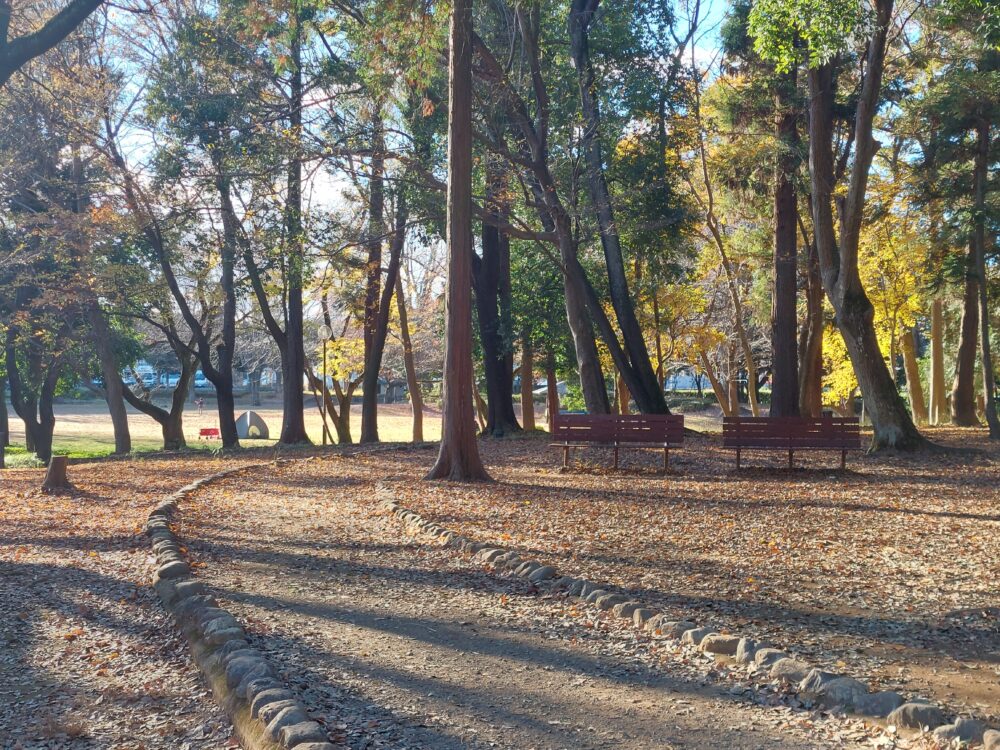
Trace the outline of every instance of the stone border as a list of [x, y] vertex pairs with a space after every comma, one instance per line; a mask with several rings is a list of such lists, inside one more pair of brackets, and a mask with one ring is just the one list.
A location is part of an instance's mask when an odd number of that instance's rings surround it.
[[161, 601], [187, 639], [194, 660], [205, 676], [216, 700], [230, 718], [237, 738], [247, 750], [335, 750], [324, 729], [316, 722], [309, 719], [306, 708], [280, 681], [275, 670], [260, 651], [251, 647], [243, 628], [231, 613], [222, 608], [202, 583], [194, 579], [190, 565], [185, 561], [180, 543], [170, 523], [181, 501], [207, 484], [243, 472], [274, 466], [279, 461], [251, 464], [231, 468], [199, 479], [183, 487], [164, 500], [150, 513], [146, 527], [157, 562], [153, 585]]
[[908, 700], [895, 691], [870, 692], [866, 684], [849, 676], [825, 672], [779, 649], [767, 647], [747, 637], [719, 634], [709, 627], [699, 627], [692, 620], [675, 621], [638, 601], [585, 579], [560, 574], [555, 567], [532, 560], [524, 560], [514, 551], [477, 542], [426, 519], [419, 514], [399, 504], [389, 487], [380, 484], [376, 489], [376, 498], [384, 509], [400, 520], [411, 534], [423, 533], [434, 537], [440, 545], [453, 548], [496, 571], [506, 571], [554, 592], [559, 591], [615, 616], [631, 620], [635, 627], [649, 634], [668, 637], [720, 659], [728, 659], [747, 668], [749, 675], [766, 676], [781, 688], [795, 693], [804, 706], [846, 711], [867, 720], [877, 719], [896, 726], [923, 732], [932, 732], [932, 737], [940, 743], [950, 743], [955, 740], [971, 744], [982, 743], [986, 750], [1000, 750], [1000, 733], [975, 719], [959, 716], [948, 724], [944, 710], [920, 697]]

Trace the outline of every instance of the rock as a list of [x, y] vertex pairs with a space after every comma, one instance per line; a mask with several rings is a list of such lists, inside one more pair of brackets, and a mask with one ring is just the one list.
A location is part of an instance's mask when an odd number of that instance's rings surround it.
[[252, 698], [250, 706], [252, 717], [257, 718], [264, 706], [274, 703], [285, 701], [291, 701], [287, 705], [294, 705], [294, 695], [290, 690], [278, 687], [262, 691]]
[[556, 579], [550, 583], [553, 590], [561, 590], [565, 591], [575, 584], [577, 579], [569, 576], [563, 576]]
[[556, 574], [556, 569], [551, 566], [542, 566], [535, 569], [528, 575], [528, 579], [533, 582], [540, 582], [554, 578]]
[[867, 695], [859, 702], [855, 706], [855, 711], [864, 715], [879, 718], [884, 718], [905, 702], [903, 697], [898, 693], [894, 691], [882, 691]]
[[286, 747], [295, 748], [300, 747], [303, 742], [323, 742], [328, 739], [327, 735], [320, 725], [314, 721], [306, 721], [300, 723], [284, 726], [280, 731], [279, 735], [281, 744]]
[[636, 627], [644, 627], [649, 620], [655, 616], [655, 610], [647, 608], [639, 607], [633, 611], [633, 622]]
[[191, 596], [207, 594], [208, 592], [204, 583], [196, 580], [186, 580], [177, 582], [175, 586], [175, 600], [180, 600]]
[[695, 623], [687, 620], [679, 621], [664, 621], [660, 623], [659, 630], [664, 634], [675, 639], [680, 639], [686, 631], [693, 629], [697, 627]]
[[570, 596], [576, 597], [580, 596], [585, 587], [589, 585], [587, 581], [581, 579], [577, 579], [570, 586], [566, 592]]
[[257, 711], [258, 717], [263, 723], [268, 724], [281, 711], [289, 707], [298, 707], [298, 702], [291, 698], [262, 703], [260, 704]]
[[826, 708], [841, 707], [851, 711], [868, 697], [868, 690], [865, 684], [853, 678], [824, 672], [818, 669], [811, 669], [806, 676], [800, 683], [798, 689], [800, 696], [813, 700]]
[[[277, 678], [268, 676], [251, 678], [245, 685], [242, 695], [248, 704], [252, 704], [254, 699], [259, 695], [270, 690], [279, 690], [283, 688], [282, 684]], [[238, 689], [243, 686], [242, 682]]]
[[157, 568], [157, 574], [159, 578], [176, 578], [189, 576], [191, 572], [189, 565], [181, 560], [175, 560]]
[[584, 596], [584, 601], [590, 603], [594, 603], [599, 598], [609, 593], [603, 589], [595, 588], [590, 590], [590, 592]]
[[507, 558], [504, 563], [503, 566], [507, 569], [512, 571], [519, 567], [523, 562], [519, 556], [515, 555]]
[[231, 688], [235, 688], [246, 676], [252, 673], [256, 676], [262, 676], [273, 675], [273, 671], [268, 663], [262, 658], [258, 656], [237, 656], [226, 663], [225, 672], [227, 685]]
[[1000, 731], [992, 730], [987, 730], [984, 734], [983, 740], [984, 746], [984, 750], [1000, 750]]
[[254, 685], [266, 684], [268, 685], [275, 684], [275, 678], [273, 670], [267, 662], [262, 662], [262, 666], [251, 670], [239, 681], [234, 690], [235, 694], [249, 701], [251, 687]]
[[225, 613], [221, 615], [207, 620], [201, 620], [203, 635], [207, 637], [213, 633], [219, 631], [233, 629], [240, 629], [241, 625], [232, 615]]
[[775, 662], [771, 667], [769, 673], [770, 677], [786, 684], [793, 684], [800, 683], [811, 669], [810, 665], [805, 662], [789, 657], [785, 657]]
[[681, 642], [685, 644], [691, 644], [697, 646], [709, 635], [717, 634], [714, 630], [708, 627], [686, 629], [681, 636]]
[[778, 649], [772, 648], [762, 648], [757, 650], [754, 656], [754, 664], [762, 668], [770, 668], [773, 664], [782, 659], [787, 657], [786, 653]]
[[959, 717], [953, 724], [943, 725], [934, 730], [933, 734], [936, 739], [942, 742], [947, 743], [957, 739], [965, 743], [977, 743], [982, 741], [986, 728], [982, 722], [971, 718]]
[[932, 704], [912, 701], [899, 706], [888, 715], [888, 723], [911, 729], [920, 729], [924, 727], [933, 729], [945, 723], [945, 718], [941, 709]]
[[203, 640], [207, 645], [215, 647], [223, 645], [230, 641], [244, 641], [246, 637], [245, 631], [240, 627], [228, 628], [214, 631], [210, 635], [206, 635]]
[[224, 660], [228, 658], [236, 652], [246, 650], [248, 655], [254, 652], [247, 641], [238, 639], [233, 639], [223, 644], [218, 650], [219, 656]]
[[755, 640], [745, 637], [740, 639], [737, 649], [734, 655], [735, 660], [741, 664], [748, 664], [754, 661], [754, 657], [756, 653], [760, 648], [759, 644]]
[[267, 731], [273, 740], [279, 740], [282, 730], [293, 725], [310, 722], [305, 710], [297, 704], [285, 707], [278, 712], [271, 721], [267, 723]]
[[576, 595], [585, 600], [591, 593], [599, 589], [599, 587], [589, 581], [583, 580], [579, 593]]
[[332, 744], [328, 742], [305, 742], [295, 746], [293, 750], [336, 750], [336, 747]]
[[736, 636], [715, 634], [706, 636], [699, 645], [700, 649], [707, 653], [728, 656], [734, 656], [741, 639]]
[[542, 567], [537, 561], [531, 560], [523, 563], [513, 572], [520, 577], [528, 577], [536, 570]]
[[615, 593], [608, 593], [597, 598], [594, 603], [600, 610], [607, 610], [611, 609], [616, 605], [627, 601], [627, 597], [621, 594]]
[[616, 604], [612, 609], [612, 614], [618, 617], [631, 618], [634, 612], [641, 607], [641, 602], [632, 600]]

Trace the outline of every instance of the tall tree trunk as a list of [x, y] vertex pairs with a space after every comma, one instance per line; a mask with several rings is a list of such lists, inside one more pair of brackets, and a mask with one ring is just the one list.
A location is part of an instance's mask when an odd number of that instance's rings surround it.
[[533, 392], [534, 351], [530, 337], [526, 331], [522, 336], [522, 352], [520, 372], [520, 383], [522, 418], [522, 426], [525, 431], [535, 431], [535, 422]]
[[298, 444], [310, 442], [305, 425], [302, 375], [305, 365], [303, 291], [305, 268], [305, 242], [302, 218], [302, 156], [301, 152], [303, 89], [302, 58], [302, 30], [298, 6], [292, 6], [293, 33], [291, 48], [291, 77], [289, 95], [289, 126], [293, 150], [288, 165], [285, 217], [288, 250], [286, 280], [287, 286], [286, 317], [284, 332], [284, 346], [279, 348], [282, 355], [283, 382], [282, 387], [283, 414], [279, 441], [283, 444]]
[[6, 376], [0, 376], [0, 449], [4, 448], [10, 445], [9, 436], [9, 414], [7, 404], [7, 397], [6, 393], [7, 387], [7, 380]]
[[980, 426], [976, 408], [975, 381], [975, 372], [977, 360], [977, 340], [979, 328], [979, 298], [975, 251], [971, 242], [968, 250], [959, 343], [956, 361], [956, 367], [951, 396], [951, 420], [954, 425], [963, 427]]
[[360, 443], [373, 443], [379, 441], [377, 418], [377, 407], [378, 383], [388, 330], [392, 296], [396, 288], [396, 283], [399, 273], [402, 250], [405, 242], [408, 213], [404, 193], [400, 192], [396, 203], [394, 229], [385, 283], [378, 301], [377, 313], [363, 373], [362, 420]]
[[930, 425], [939, 425], [944, 423], [947, 410], [947, 398], [945, 392], [945, 371], [943, 345], [943, 301], [939, 297], [932, 300], [931, 317], [931, 348], [930, 385], [929, 421]]
[[473, 26], [472, 0], [454, 0], [449, 33], [449, 99], [447, 216], [448, 272], [446, 298], [445, 360], [443, 369], [442, 434], [439, 456], [426, 478], [462, 481], [490, 480], [479, 455], [471, 388], [473, 375], [472, 358], [472, 317], [470, 280], [472, 271], [472, 61]]
[[618, 413], [621, 415], [628, 415], [630, 412], [629, 404], [631, 399], [631, 395], [623, 378], [620, 375], [616, 380], [616, 391], [618, 403]]
[[[513, 376], [510, 346], [503, 334], [511, 335], [509, 329], [504, 326], [504, 309], [510, 309], [510, 260], [509, 237], [487, 221], [483, 221], [481, 229], [482, 258], [473, 255], [473, 272], [472, 276], [482, 349], [487, 398], [487, 415], [484, 434], [499, 438], [521, 430], [515, 415], [513, 403]], [[486, 209], [500, 219], [505, 218], [506, 211], [502, 204], [505, 184], [504, 176], [490, 160], [487, 164], [486, 187]], [[506, 317], [509, 326], [509, 311]]]
[[911, 328], [902, 333], [900, 343], [911, 406], [914, 418], [917, 424], [928, 424], [928, 411], [920, 378], [919, 369], [916, 353], [916, 328]]
[[973, 241], [975, 249], [976, 271], [979, 283], [980, 340], [984, 395], [984, 412], [991, 439], [1000, 440], [1000, 415], [998, 415], [996, 399], [996, 380], [991, 347], [990, 328], [989, 288], [986, 259], [987, 185], [989, 165], [990, 137], [990, 121], [981, 119], [977, 124], [977, 147], [974, 170], [975, 176], [975, 223]]
[[[371, 358], [374, 345], [379, 309], [382, 267], [382, 248], [385, 232], [385, 198], [384, 175], [385, 145], [384, 128], [379, 103], [376, 102], [372, 122], [372, 155], [370, 165], [369, 188], [368, 223], [366, 231], [367, 260], [365, 270], [366, 287], [363, 326], [364, 360], [366, 364]], [[377, 409], [377, 392], [370, 395], [366, 390], [363, 394], [362, 417], [362, 442], [372, 442], [371, 425], [367, 425], [370, 434], [365, 435], [366, 423], [365, 414], [374, 413]], [[368, 423], [373, 419], [369, 414]]]
[[423, 400], [415, 365], [412, 343], [409, 330], [407, 312], [401, 275], [397, 274], [396, 281], [396, 299], [400, 328], [400, 337], [402, 342], [404, 366], [410, 400], [412, 416], [412, 439], [414, 443], [423, 442]]
[[586, 161], [589, 192], [596, 214], [608, 275], [610, 296], [632, 372], [627, 374], [626, 368], [619, 367], [623, 377], [627, 377], [630, 389], [638, 407], [643, 413], [668, 413], [662, 389], [657, 380], [629, 290], [622, 250], [611, 197], [604, 170], [604, 161], [600, 139], [600, 109], [596, 94], [595, 76], [589, 48], [589, 26], [601, 0], [574, 0], [570, 11], [569, 28], [573, 61], [577, 71], [584, 127], [581, 142]]
[[793, 104], [796, 84], [795, 67], [781, 77], [775, 99], [777, 112], [776, 134], [782, 150], [775, 173], [774, 216], [773, 291], [771, 325], [772, 367], [772, 386], [770, 415], [777, 417], [800, 415], [797, 340], [797, 201], [794, 181], [797, 168], [799, 140], [797, 126], [797, 112]]
[[724, 416], [733, 416], [732, 408], [730, 398], [722, 384], [719, 380], [709, 359], [704, 351], [699, 351], [699, 355], [702, 368], [708, 378], [713, 390], [715, 396]]
[[806, 301], [806, 317], [801, 334], [799, 373], [800, 384], [799, 388], [800, 414], [804, 416], [819, 417], [822, 411], [822, 360], [824, 324], [823, 315], [824, 292], [820, 275], [818, 259], [815, 244], [811, 241], [805, 291]]
[[865, 409], [873, 425], [872, 449], [889, 448], [914, 449], [927, 444], [915, 425], [884, 361], [874, 327], [874, 310], [859, 276], [858, 253], [869, 172], [878, 144], [873, 135], [873, 123], [879, 102], [887, 41], [894, 0], [875, 0], [873, 32], [867, 46], [866, 65], [855, 113], [855, 156], [849, 176], [847, 194], [837, 203], [840, 210], [840, 234], [834, 228], [833, 204], [835, 181], [833, 134], [833, 110], [836, 99], [836, 59], [809, 70], [810, 115], [809, 120], [810, 173], [812, 193], [813, 222], [824, 287], [832, 306], [864, 398]]
[[115, 454], [122, 455], [130, 453], [132, 449], [128, 418], [123, 395], [123, 384], [121, 380], [119, 364], [112, 345], [110, 327], [95, 298], [87, 302], [87, 318], [90, 325], [92, 341], [100, 363], [104, 386], [103, 391], [112, 421], [115, 443]]

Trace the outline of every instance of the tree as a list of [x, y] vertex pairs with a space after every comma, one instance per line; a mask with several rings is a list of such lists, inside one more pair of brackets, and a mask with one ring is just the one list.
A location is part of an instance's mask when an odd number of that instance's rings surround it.
[[[780, 70], [788, 70], [801, 59], [797, 40], [801, 38], [808, 68], [810, 177], [813, 224], [823, 283], [845, 341], [873, 426], [872, 449], [889, 448], [914, 449], [926, 444], [916, 427], [881, 355], [873, 321], [874, 311], [858, 270], [858, 251], [870, 165], [880, 145], [874, 136], [873, 125], [880, 103], [888, 40], [893, 20], [893, 0], [874, 0], [871, 19], [861, 18], [862, 4], [849, 0], [825, 4], [823, 13], [816, 17], [810, 0], [758, 0], [750, 15], [751, 30], [761, 57], [775, 61]], [[834, 116], [841, 70], [853, 33], [864, 29], [864, 65], [852, 123], [853, 161], [850, 168], [846, 195], [836, 201], [840, 230], [834, 224], [834, 197], [837, 173], [834, 137]]]
[[[53, 16], [47, 19], [42, 26], [34, 31], [11, 39], [10, 34], [14, 20], [12, 0], [0, 0], [0, 86], [4, 85], [12, 75], [30, 60], [43, 54], [57, 45], [76, 29], [88, 16], [102, 4], [103, 0], [71, 0]], [[23, 24], [26, 19], [15, 19]]]
[[470, 278], [472, 259], [472, 47], [473, 43], [472, 0], [455, 0], [451, 15], [449, 39], [449, 87], [447, 241], [449, 255], [446, 306], [446, 335], [443, 390], [442, 437], [438, 459], [426, 479], [446, 479], [462, 481], [490, 480], [480, 459], [475, 431], [472, 392], [472, 319]]

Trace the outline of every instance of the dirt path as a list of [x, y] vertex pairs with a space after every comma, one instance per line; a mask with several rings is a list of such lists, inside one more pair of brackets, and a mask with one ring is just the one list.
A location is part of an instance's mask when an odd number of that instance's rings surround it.
[[184, 506], [181, 531], [205, 581], [239, 618], [336, 741], [352, 748], [696, 748], [711, 749], [872, 747], [865, 732], [841, 720], [819, 720], [807, 712], [757, 705], [712, 680], [709, 660], [683, 664], [657, 651], [656, 643], [565, 602], [541, 597], [524, 581], [491, 575], [443, 550], [427, 548], [405, 539], [397, 523], [375, 511], [370, 465], [331, 458], [273, 470], [265, 476], [238, 476], [207, 489]]

